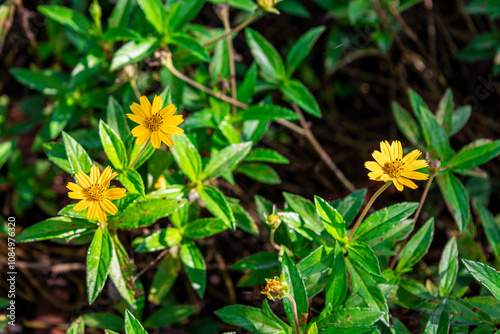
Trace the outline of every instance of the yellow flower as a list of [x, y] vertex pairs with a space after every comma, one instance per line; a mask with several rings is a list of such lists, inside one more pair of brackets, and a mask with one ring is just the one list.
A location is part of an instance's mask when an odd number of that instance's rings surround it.
[[275, 277], [271, 279], [266, 279], [267, 284], [266, 284], [265, 288], [261, 291], [261, 294], [266, 294], [267, 298], [274, 301], [276, 299], [281, 299], [287, 295], [290, 288], [290, 287], [286, 282], [284, 279], [280, 279], [279, 277]]
[[167, 185], [165, 176], [161, 174], [157, 181], [154, 185], [154, 189], [162, 189], [166, 188]]
[[122, 188], [109, 188], [109, 182], [119, 174], [112, 171], [110, 166], [106, 167], [101, 175], [98, 167], [93, 166], [90, 173], [90, 177], [80, 171], [75, 176], [79, 184], [68, 182], [67, 187], [71, 192], [67, 193], [69, 198], [81, 200], [72, 210], [79, 212], [87, 208], [87, 219], [97, 218], [99, 222], [105, 222], [107, 219], [106, 212], [114, 216], [118, 211], [117, 207], [109, 200], [119, 199], [125, 196], [126, 189]]
[[428, 175], [424, 173], [415, 171], [428, 166], [426, 160], [416, 160], [422, 153], [418, 150], [414, 150], [403, 157], [403, 153], [402, 146], [400, 141], [393, 141], [390, 145], [387, 140], [380, 143], [381, 152], [376, 150], [371, 154], [376, 161], [369, 161], [365, 162], [365, 167], [371, 171], [368, 175], [371, 180], [388, 182], [386, 181], [392, 181], [397, 189], [402, 192], [404, 185], [415, 190], [418, 186], [409, 179], [420, 180], [428, 180]]
[[160, 110], [162, 106], [162, 98], [155, 95], [152, 105], [145, 95], [140, 98], [140, 104], [134, 103], [129, 107], [134, 114], [127, 114], [127, 117], [139, 125], [132, 130], [132, 135], [137, 137], [136, 144], [142, 147], [150, 138], [152, 144], [155, 149], [159, 149], [162, 141], [169, 147], [175, 145], [171, 135], [181, 135], [185, 131], [177, 126], [183, 122], [183, 115], [174, 115], [177, 109], [173, 104], [168, 105]]

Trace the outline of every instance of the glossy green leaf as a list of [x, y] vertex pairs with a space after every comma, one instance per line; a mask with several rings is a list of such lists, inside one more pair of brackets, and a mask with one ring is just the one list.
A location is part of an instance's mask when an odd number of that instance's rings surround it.
[[125, 65], [137, 62], [143, 59], [147, 56], [152, 53], [157, 42], [157, 38], [148, 38], [141, 41], [131, 41], [127, 43], [122, 46], [115, 52], [112, 60], [110, 66], [110, 71], [115, 71], [125, 66]]
[[159, 0], [137, 0], [138, 3], [143, 12], [145, 17], [152, 26], [154, 27], [158, 34], [163, 35], [166, 33], [167, 23], [167, 17], [168, 15], [161, 1]]
[[202, 167], [201, 158], [196, 147], [194, 146], [186, 135], [181, 135], [176, 137], [175, 145], [170, 149], [177, 163], [187, 177], [193, 182], [201, 178], [201, 173]]
[[201, 60], [208, 63], [212, 60], [211, 59], [207, 51], [199, 42], [189, 35], [185, 33], [175, 33], [169, 36], [169, 40], [174, 44], [178, 45], [190, 51], [194, 55]]
[[338, 212], [337, 210], [333, 208], [330, 204], [323, 199], [318, 196], [315, 196], [315, 204], [316, 210], [318, 214], [322, 219], [322, 221], [328, 233], [336, 240], [343, 241], [346, 236], [346, 230], [345, 223], [342, 216]]
[[[66, 152], [65, 148], [63, 144], [58, 142], [48, 142], [43, 144], [43, 149], [49, 160], [51, 161], [60, 168], [69, 174], [73, 173], [72, 172]], [[5, 142], [8, 143], [10, 142]]]
[[370, 273], [376, 275], [381, 275], [380, 265], [378, 259], [372, 249], [368, 246], [363, 243], [355, 241], [350, 241], [346, 246], [348, 253], [348, 257], [353, 261]]
[[456, 109], [453, 113], [452, 118], [452, 129], [450, 135], [451, 136], [452, 136], [462, 129], [463, 127], [467, 122], [471, 115], [471, 107], [470, 105], [466, 105]]
[[[128, 16], [130, 13], [132, 0], [118, 0], [111, 13], [108, 19], [108, 30], [110, 26], [111, 27], [126, 28], [128, 21]], [[108, 121], [109, 123], [109, 118]]]
[[259, 235], [259, 229], [253, 218], [238, 202], [239, 201], [229, 198], [227, 198], [229, 206], [234, 215], [237, 227], [241, 229], [247, 233], [254, 235]]
[[114, 314], [102, 312], [100, 313], [88, 313], [83, 315], [84, 322], [86, 326], [88, 326], [103, 329], [108, 329], [118, 331], [122, 331], [124, 326], [124, 322], [122, 318]]
[[16, 237], [16, 242], [31, 242], [50, 239], [68, 237], [76, 235], [88, 230], [97, 228], [95, 222], [67, 217], [53, 217], [40, 222], [25, 229]]
[[477, 208], [482, 225], [483, 225], [485, 234], [489, 244], [492, 248], [493, 253], [497, 259], [500, 259], [500, 225], [495, 219], [491, 212], [484, 206], [478, 203], [475, 203]]
[[237, 96], [239, 101], [246, 104], [250, 104], [251, 101], [254, 94], [255, 88], [257, 82], [258, 72], [258, 65], [254, 61], [247, 71], [243, 80], [238, 86], [237, 92]]
[[283, 327], [282, 323], [274, 319], [274, 317], [267, 315], [262, 309], [241, 305], [231, 305], [215, 311], [216, 315], [225, 322], [235, 326], [243, 328], [253, 333], [284, 333], [287, 327]]
[[344, 198], [340, 202], [336, 208], [338, 212], [343, 218], [347, 227], [354, 219], [357, 215], [361, 207], [367, 192], [366, 188], [360, 189], [353, 192]]
[[175, 10], [171, 9], [169, 13], [169, 27], [170, 31], [178, 31], [183, 29], [186, 24], [196, 17], [202, 8], [206, 0], [183, 0], [182, 2], [178, 2], [178, 6]]
[[266, 164], [256, 163], [246, 163], [239, 166], [235, 171], [244, 175], [252, 179], [263, 183], [270, 184], [280, 184], [281, 180], [277, 172], [270, 166]]
[[485, 287], [498, 299], [500, 299], [500, 272], [482, 263], [469, 260], [463, 258], [462, 261], [468, 270], [475, 279]]
[[180, 251], [180, 257], [190, 281], [191, 285], [198, 295], [202, 298], [204, 294], [206, 285], [206, 266], [205, 261], [202, 254], [199, 249], [194, 242], [190, 240], [186, 240], [181, 244]]
[[318, 214], [313, 203], [301, 196], [294, 194], [283, 192], [283, 196], [290, 207], [294, 212], [298, 213], [308, 227], [317, 234], [319, 235], [324, 228], [324, 227]]
[[160, 305], [160, 304], [170, 291], [176, 280], [179, 274], [181, 267], [181, 263], [178, 251], [178, 247], [174, 252], [172, 247], [167, 254], [163, 258], [160, 262], [154, 276], [152, 285], [149, 293], [148, 300], [156, 305]]
[[126, 116], [124, 110], [118, 102], [114, 97], [110, 95], [108, 101], [106, 111], [106, 116], [109, 127], [117, 134], [126, 146], [131, 142], [132, 136], [131, 131], [128, 125]]
[[265, 148], [254, 148], [242, 161], [249, 162], [264, 162], [280, 164], [288, 164], [289, 160], [278, 152], [274, 150]]
[[418, 124], [404, 108], [400, 106], [397, 102], [393, 102], [392, 105], [393, 115], [397, 125], [406, 138], [414, 145], [418, 147], [423, 147], [423, 141], [421, 132]]
[[332, 308], [336, 309], [341, 307], [347, 295], [348, 287], [348, 279], [345, 259], [341, 248], [338, 242], [335, 244], [334, 257], [332, 266], [332, 270], [329, 276], [328, 284], [326, 290], [325, 305], [331, 304]]
[[288, 120], [297, 120], [301, 118], [298, 115], [290, 109], [275, 105], [269, 105], [265, 104], [263, 105], [254, 105], [249, 107], [248, 109], [239, 111], [235, 119], [236, 122], [246, 121], [251, 120], [268, 121], [272, 121], [281, 119]]
[[180, 243], [182, 236], [178, 228], [168, 227], [167, 228], [156, 231], [146, 236], [142, 236], [138, 237], [134, 240], [132, 244], [136, 252], [152, 252], [165, 249], [165, 248], [174, 246]]
[[241, 259], [231, 266], [231, 270], [245, 270], [249, 269], [254, 270], [258, 270], [278, 267], [280, 263], [278, 258], [278, 254], [274, 252], [273, 253], [269, 252], [259, 252], [250, 255], [242, 259]]
[[452, 90], [448, 88], [441, 98], [436, 113], [436, 119], [440, 125], [444, 128], [447, 133], [450, 134], [452, 130], [452, 125], [453, 105], [454, 107], [453, 100], [453, 95]]
[[133, 193], [138, 194], [145, 197], [145, 186], [141, 176], [137, 171], [133, 170], [126, 170], [121, 172], [118, 177], [122, 185], [126, 188], [129, 193]]
[[302, 82], [292, 79], [284, 82], [280, 85], [280, 89], [286, 98], [291, 102], [295, 103], [306, 112], [318, 118], [321, 118], [321, 112], [318, 104], [315, 98], [305, 86]]
[[379, 320], [384, 316], [384, 312], [379, 311], [368, 308], [344, 308], [346, 309], [337, 310], [333, 311], [328, 317], [320, 322], [322, 324], [326, 322], [327, 323], [339, 325], [343, 327], [355, 327], [368, 326], [372, 325]]
[[168, 305], [155, 312], [143, 323], [146, 328], [161, 328], [180, 321], [182, 319], [188, 317], [194, 313], [198, 308], [194, 306], [184, 305]]
[[464, 231], [471, 218], [469, 198], [467, 192], [467, 191], [461, 181], [454, 175], [448, 172], [438, 175], [436, 179], [442, 194], [446, 194], [443, 198], [448, 209], [454, 218], [460, 231]]
[[74, 31], [83, 35], [88, 35], [93, 32], [93, 24], [88, 18], [72, 9], [65, 6], [51, 5], [42, 5], [37, 7], [38, 11], [40, 12], [49, 18], [66, 27]]
[[93, 239], [88, 251], [87, 258], [87, 270], [86, 281], [89, 304], [93, 303], [103, 288], [108, 276], [111, 261], [113, 254], [113, 246], [107, 227], [98, 227], [95, 232]]
[[125, 322], [124, 320], [125, 326], [125, 333], [128, 334], [147, 334], [147, 332], [141, 324], [133, 315], [128, 309], [125, 309]]
[[453, 289], [457, 278], [458, 270], [458, 248], [456, 238], [452, 237], [446, 244], [441, 257], [441, 261], [439, 263], [439, 294], [442, 296], [449, 296]]
[[445, 163], [445, 165], [450, 165], [452, 169], [468, 169], [483, 164], [488, 161], [492, 159], [500, 154], [500, 140], [492, 141], [482, 141], [474, 142], [467, 146], [463, 148], [458, 153]]
[[65, 132], [63, 132], [62, 135], [65, 148], [69, 163], [73, 174], [76, 174], [81, 171], [88, 175], [92, 166], [92, 162], [90, 158], [84, 148], [73, 138]]
[[296, 69], [305, 59], [309, 54], [320, 35], [324, 32], [325, 28], [324, 26], [319, 26], [309, 30], [300, 37], [294, 44], [287, 55], [286, 60], [287, 73], [289, 77], [291, 76]]
[[423, 136], [427, 144], [429, 151], [434, 154], [436, 158], [441, 158], [448, 157], [452, 152], [449, 141], [449, 136], [443, 128], [437, 121], [435, 117], [430, 110], [422, 106], [419, 114], [420, 118], [418, 119], [422, 129]]
[[[292, 296], [296, 303], [297, 311], [298, 315], [307, 314], [308, 312], [308, 298], [304, 283], [304, 282], [297, 267], [292, 258], [285, 253], [283, 257], [282, 264], [282, 272], [285, 278], [288, 285], [290, 286], [289, 293]], [[287, 316], [290, 323], [294, 323], [293, 317], [292, 306], [291, 302], [288, 299], [284, 298], [282, 299]]]
[[79, 317], [73, 321], [68, 329], [67, 328], [66, 334], [84, 334], [85, 332], [85, 326], [84, 321], [82, 317]]
[[[16, 141], [12, 140], [10, 141], [6, 141], [2, 143], [0, 143], [0, 168], [3, 166], [10, 156], [13, 151], [15, 143], [15, 142]], [[60, 158], [61, 153], [60, 155], [56, 152], [55, 151], [55, 156]], [[49, 158], [52, 162], [52, 158], [51, 160], [49, 155]], [[54, 144], [52, 143], [46, 143], [49, 144]], [[58, 161], [57, 157], [55, 160]], [[67, 161], [66, 159], [66, 163], [67, 165]]]
[[246, 39], [250, 50], [255, 60], [258, 64], [266, 81], [277, 83], [284, 80], [286, 76], [285, 67], [282, 59], [272, 44], [267, 41], [260, 33], [250, 28], [246, 28], [245, 33]]
[[125, 147], [119, 136], [105, 123], [100, 119], [99, 128], [99, 132], [102, 144], [105, 152], [110, 161], [114, 168], [118, 170], [122, 170], [127, 164], [127, 157]]
[[426, 223], [408, 242], [403, 248], [399, 256], [399, 261], [396, 270], [400, 272], [409, 271], [427, 252], [429, 248], [433, 238], [434, 230], [434, 219], [430, 218]]
[[18, 68], [14, 68], [9, 71], [12, 76], [13, 76], [21, 83], [32, 89], [34, 89], [45, 95], [50, 95], [61, 96], [66, 93], [66, 88], [63, 82], [60, 81], [57, 76], [54, 76], [54, 72], [49, 70], [38, 72], [27, 69]]
[[253, 143], [251, 142], [246, 142], [239, 144], [233, 144], [226, 147], [211, 156], [210, 160], [204, 168], [201, 176], [202, 180], [207, 180], [218, 176], [226, 171], [229, 171], [235, 168], [238, 164], [250, 151]]
[[[143, 164], [154, 154], [155, 150], [151, 143], [147, 144], [147, 143], [142, 146], [135, 145], [135, 140], [129, 155], [128, 163], [128, 169], [132, 169], [136, 170]], [[148, 145], [143, 152], [144, 145], [148, 144], [146, 145]]]
[[206, 206], [207, 210], [217, 217], [223, 220], [225, 224], [230, 227], [234, 230], [236, 227], [236, 223], [232, 212], [225, 197], [220, 190], [214, 187], [206, 185], [201, 185], [197, 187], [197, 189], [200, 197]]
[[224, 231], [228, 228], [227, 224], [223, 220], [219, 218], [202, 218], [191, 222], [184, 227], [183, 234], [185, 236], [192, 239], [206, 238]]
[[450, 324], [449, 317], [449, 313], [448, 300], [444, 299], [435, 309], [430, 316], [425, 328], [424, 332], [431, 334], [445, 334], [449, 333]]

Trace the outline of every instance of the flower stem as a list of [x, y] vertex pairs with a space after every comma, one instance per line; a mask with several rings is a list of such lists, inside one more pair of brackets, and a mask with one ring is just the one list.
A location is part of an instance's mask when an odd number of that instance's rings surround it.
[[274, 238], [275, 233], [275, 229], [271, 228], [270, 237], [270, 242], [273, 247], [277, 250], [279, 251], [281, 248], [280, 246], [275, 243]]
[[149, 146], [150, 140], [149, 138], [148, 140], [137, 156], [135, 160], [132, 165], [131, 165], [129, 169], [134, 169], [135, 166], [141, 156], [148, 146]]
[[392, 183], [393, 182], [387, 181], [383, 186], [379, 188], [376, 193], [374, 193], [368, 202], [361, 214], [358, 218], [354, 226], [349, 235], [349, 239], [352, 239], [353, 236], [366, 215], [366, 214], [371, 207], [373, 203], [379, 195], [389, 187]]
[[294, 333], [297, 334], [301, 334], [297, 310], [297, 306], [295, 301], [293, 297], [289, 294], [288, 293], [285, 297], [290, 301], [292, 305], [293, 317], [294, 317], [295, 329]]

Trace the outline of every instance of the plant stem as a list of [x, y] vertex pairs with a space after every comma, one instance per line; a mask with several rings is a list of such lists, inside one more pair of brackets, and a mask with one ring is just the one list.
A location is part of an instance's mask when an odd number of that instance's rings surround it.
[[371, 207], [373, 203], [379, 195], [389, 187], [392, 183], [391, 181], [388, 181], [373, 194], [361, 214], [358, 218], [354, 226], [349, 235], [349, 239], [352, 239], [353, 236], [366, 215], [366, 214]]
[[[237, 87], [235, 67], [233, 42], [232, 41], [231, 30], [229, 18], [229, 9], [228, 0], [227, 0], [226, 5], [220, 12], [220, 17], [222, 21], [227, 35], [226, 39], [228, 46], [229, 65], [230, 69], [231, 91], [231, 96], [233, 100], [237, 100]], [[233, 117], [236, 116], [237, 108], [233, 103], [232, 108], [232, 113]]]
[[149, 138], [148, 140], [144, 146], [141, 150], [133, 163], [130, 167], [129, 169], [133, 169], [141, 156], [148, 146], [149, 146], [150, 140]]
[[275, 243], [274, 238], [275, 233], [275, 229], [271, 228], [270, 237], [270, 242], [273, 247], [277, 250], [281, 250], [281, 247]]
[[290, 301], [292, 305], [293, 317], [294, 317], [295, 329], [294, 333], [298, 334], [302, 334], [301, 333], [298, 316], [297, 312], [297, 308], [296, 303], [293, 297], [289, 294], [288, 293], [285, 297]]
[[135, 79], [131, 79], [130, 82], [130, 84], [134, 92], [134, 95], [135, 93], [137, 99], [140, 99], [141, 95], [140, 91], [138, 89]]

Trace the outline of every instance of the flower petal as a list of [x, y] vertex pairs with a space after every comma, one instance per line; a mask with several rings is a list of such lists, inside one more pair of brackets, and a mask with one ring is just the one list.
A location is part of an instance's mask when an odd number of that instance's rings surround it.
[[97, 209], [96, 210], [98, 221], [102, 223], [103, 221], [104, 223], [107, 219], [106, 212], [101, 208], [100, 204], [96, 204]]
[[397, 154], [396, 158], [401, 159], [403, 158], [403, 152], [402, 145], [400, 141], [396, 141], [397, 143]]
[[410, 179], [419, 180], [427, 180], [429, 176], [427, 174], [419, 172], [413, 171], [405, 171], [403, 174], [403, 176]]
[[131, 114], [130, 113], [126, 114], [126, 116], [133, 121], [138, 124], [142, 124], [144, 123], [146, 119], [142, 116], [137, 115], [135, 114]]
[[108, 213], [112, 215], [114, 215], [118, 212], [118, 208], [112, 203], [107, 199], [105, 199], [101, 201], [100, 204], [101, 209]]
[[149, 117], [144, 107], [134, 102], [129, 107], [134, 114], [144, 119], [148, 118]]
[[380, 178], [383, 174], [384, 173], [380, 170], [381, 171], [375, 171], [368, 173], [368, 177], [372, 180], [378, 181], [382, 180]]
[[387, 142], [389, 141], [382, 141], [380, 144], [381, 151], [382, 155], [386, 158], [386, 161], [394, 161], [394, 160], [391, 154], [391, 148], [389, 143]]
[[388, 158], [383, 155], [380, 151], [375, 150], [372, 154], [373, 158], [376, 160], [379, 165], [383, 166], [388, 162]]
[[91, 201], [83, 200], [82, 200], [76, 204], [73, 208], [73, 211], [77, 212], [82, 211], [88, 207], [91, 203]]
[[98, 182], [101, 185], [106, 186], [108, 182], [118, 174], [116, 173], [112, 173], [112, 168], [109, 166], [107, 166], [104, 170], [99, 179]]
[[423, 160], [415, 160], [414, 162], [408, 165], [408, 163], [405, 167], [405, 169], [411, 171], [416, 170], [427, 167], [428, 165], [427, 161]]
[[93, 219], [95, 216], [96, 218], [98, 205], [95, 201], [90, 201], [90, 205], [87, 211], [87, 219]]
[[159, 149], [161, 145], [161, 140], [159, 135], [159, 131], [153, 131], [151, 136], [151, 140], [152, 144], [155, 149]]
[[378, 163], [374, 161], [369, 161], [365, 162], [365, 168], [369, 169], [371, 171], [378, 171], [380, 170], [383, 174], [383, 170], [379, 163]]
[[79, 184], [84, 188], [88, 188], [92, 186], [92, 184], [91, 180], [86, 174], [81, 171], [75, 175], [75, 176]]
[[147, 97], [143, 95], [143, 96], [140, 97], [140, 103], [143, 111], [145, 111], [146, 118], [147, 117], [151, 117], [151, 107], [152, 107], [150, 102]]
[[174, 115], [167, 118], [164, 117], [164, 119], [163, 124], [166, 125], [177, 126], [183, 122], [184, 120], [182, 115]]
[[76, 192], [80, 191], [80, 192], [84, 189], [79, 185], [77, 184], [72, 182], [68, 182], [67, 186], [66, 187], [70, 190]]
[[112, 200], [119, 199], [125, 196], [126, 194], [126, 189], [122, 188], [109, 188], [111, 189], [107, 189], [104, 193], [104, 197], [107, 199]]
[[398, 179], [395, 178], [391, 181], [393, 181], [393, 183], [398, 191], [402, 191], [404, 188], [402, 184], [400, 183]]
[[160, 109], [162, 106], [163, 102], [161, 96], [155, 95], [152, 106], [151, 112], [153, 115], [160, 111]]
[[148, 133], [142, 136], [137, 137], [136, 144], [137, 145], [140, 147], [144, 145], [144, 143], [145, 143], [150, 139], [151, 135], [152, 132], [148, 132]]
[[170, 147], [174, 145], [174, 143], [171, 136], [170, 135], [165, 133], [161, 130], [157, 132], [158, 133], [162, 142], [163, 142], [168, 146]]
[[97, 166], [93, 166], [92, 168], [91, 166], [90, 177], [92, 184], [96, 184], [98, 179], [99, 179], [100, 172], [98, 167]]
[[134, 137], [139, 137], [149, 133], [150, 131], [147, 127], [143, 125], [140, 125], [133, 128], [131, 132]]
[[160, 114], [164, 119], [170, 117], [175, 113], [177, 109], [174, 104], [171, 104], [167, 106], [160, 110]]
[[161, 131], [167, 134], [176, 135], [182, 135], [184, 132], [184, 130], [178, 127], [169, 125], [162, 125], [161, 127]]
[[68, 195], [68, 197], [72, 199], [76, 199], [83, 200], [84, 198], [84, 197], [82, 192], [69, 192]]
[[404, 177], [401, 177], [397, 179], [404, 185], [412, 189], [417, 189], [418, 186], [412, 181]]
[[409, 165], [413, 163], [421, 154], [421, 151], [417, 150], [419, 149], [416, 149], [407, 154], [404, 158], [403, 156], [402, 162], [406, 165]]

